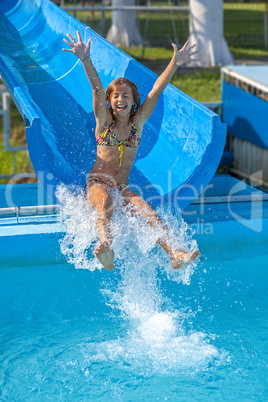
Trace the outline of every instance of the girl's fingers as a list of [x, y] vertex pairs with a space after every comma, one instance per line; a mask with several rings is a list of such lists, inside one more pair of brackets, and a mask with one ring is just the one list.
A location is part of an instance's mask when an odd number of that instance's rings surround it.
[[77, 31], [78, 42], [82, 42], [81, 35], [79, 31]]
[[69, 34], [67, 34], [68, 38], [70, 39], [73, 44], [76, 44], [76, 40], [75, 42], [74, 38], [71, 38], [73, 37]]
[[[188, 50], [187, 47], [189, 45], [189, 41], [186, 41], [182, 48], [181, 47], [181, 51], [185, 51], [185, 50], [192, 53], [190, 54], [192, 55], [198, 53], [199, 53], [199, 51], [191, 52], [191, 51], [195, 46], [196, 48], [196, 44], [192, 45]], [[177, 49], [177, 45], [173, 43], [172, 44], [173, 48], [176, 49]]]
[[71, 52], [73, 51], [70, 49], [66, 49], [65, 48], [61, 49], [64, 51]]
[[92, 39], [91, 37], [87, 42], [86, 47], [86, 52], [89, 52], [90, 47]]
[[186, 42], [182, 48], [182, 50], [185, 50], [189, 43], [189, 41], [186, 41]]
[[64, 38], [63, 37], [63, 41], [66, 43], [71, 47], [75, 46], [73, 44], [73, 43], [70, 42]]
[[92, 41], [92, 38], [89, 38], [87, 42], [87, 45], [85, 46], [89, 47]]

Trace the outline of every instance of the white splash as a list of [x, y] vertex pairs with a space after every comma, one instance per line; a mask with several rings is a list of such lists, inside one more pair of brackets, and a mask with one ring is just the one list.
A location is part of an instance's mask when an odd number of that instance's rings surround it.
[[[115, 266], [120, 265], [120, 261], [130, 260], [135, 262], [142, 257], [141, 265], [146, 264], [159, 268], [165, 271], [169, 279], [185, 283], [190, 283], [190, 279], [193, 272], [194, 264], [190, 264], [184, 269], [178, 271], [174, 270], [170, 267], [169, 259], [156, 243], [161, 233], [161, 229], [157, 230], [153, 229], [142, 217], [136, 216], [132, 216], [127, 208], [121, 208], [120, 198], [115, 190], [113, 190], [115, 195], [115, 204], [112, 222], [113, 248], [115, 255]], [[74, 195], [66, 186], [62, 185], [58, 187], [56, 194], [60, 204], [60, 211], [61, 219], [65, 226], [65, 235], [61, 242], [61, 251], [67, 258], [68, 262], [74, 264], [76, 268], [94, 270], [103, 268], [95, 257], [93, 253], [95, 245], [98, 241], [98, 235], [96, 229], [96, 213], [90, 204], [86, 201], [82, 192]], [[191, 251], [197, 248], [196, 241], [192, 239], [193, 232], [182, 219], [181, 217], [175, 217], [168, 211], [160, 209], [158, 213], [164, 223], [168, 226], [174, 247], [180, 248], [187, 251]]]
[[88, 269], [93, 271], [97, 268], [101, 270], [101, 266], [93, 255], [94, 245], [98, 238], [95, 226], [96, 220], [96, 215], [94, 210], [91, 206], [85, 199], [82, 193], [75, 194], [64, 185], [60, 185], [57, 189], [56, 195], [60, 204], [60, 213], [61, 219], [65, 227], [65, 233], [64, 237], [60, 242], [61, 252], [66, 256], [69, 263], [74, 264], [76, 268]]
[[[156, 372], [175, 374], [186, 370], [198, 370], [205, 367], [214, 359], [220, 359], [223, 354], [210, 344], [210, 339], [202, 332], [185, 332], [183, 321], [192, 320], [193, 312], [183, 311], [173, 304], [170, 298], [161, 292], [161, 284], [158, 277], [162, 275], [175, 282], [189, 285], [196, 263], [192, 263], [183, 269], [177, 270], [172, 269], [167, 255], [156, 242], [159, 236], [156, 230], [152, 229], [143, 218], [132, 216], [127, 209], [120, 207], [120, 201], [115, 207], [112, 221], [113, 247], [115, 254], [115, 268], [120, 281], [105, 282], [101, 291], [106, 303], [111, 309], [119, 311], [122, 318], [122, 325], [126, 330], [126, 334], [118, 337], [115, 333], [114, 339], [88, 345], [85, 351], [87, 361], [112, 361], [119, 365], [127, 365], [147, 373]], [[66, 234], [61, 243], [61, 250], [75, 267], [93, 270], [102, 268], [92, 253], [98, 238], [95, 227], [96, 215], [93, 209], [85, 200], [83, 194], [73, 195], [65, 186], [60, 186], [57, 193], [61, 206], [61, 216], [66, 228]], [[177, 247], [190, 251], [197, 248], [196, 242], [192, 238], [193, 233], [180, 217], [175, 217], [169, 212], [162, 209], [157, 211], [164, 222], [168, 227]]]

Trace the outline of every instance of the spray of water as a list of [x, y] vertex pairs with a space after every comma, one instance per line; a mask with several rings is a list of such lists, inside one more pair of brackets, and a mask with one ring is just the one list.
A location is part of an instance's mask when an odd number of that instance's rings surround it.
[[[206, 365], [213, 359], [219, 359], [220, 354], [205, 334], [198, 332], [187, 333], [183, 326], [183, 322], [192, 318], [192, 312], [185, 311], [177, 308], [167, 296], [163, 295], [159, 275], [165, 275], [169, 280], [189, 286], [196, 264], [192, 264], [181, 270], [173, 270], [170, 265], [169, 258], [156, 242], [159, 236], [156, 230], [151, 228], [144, 219], [130, 214], [128, 210], [120, 207], [120, 198], [116, 197], [119, 201], [115, 207], [112, 221], [113, 247], [115, 254], [115, 269], [120, 272], [120, 278], [116, 285], [104, 284], [101, 291], [108, 305], [113, 309], [119, 309], [126, 332], [124, 336], [96, 344], [90, 344], [91, 349], [86, 351], [89, 360], [99, 361], [108, 360], [124, 365], [130, 365], [150, 373], [156, 371], [177, 373], [182, 370], [197, 369]], [[66, 229], [66, 233], [61, 243], [61, 251], [75, 267], [92, 270], [101, 269], [101, 265], [93, 255], [93, 251], [98, 238], [95, 227], [96, 215], [93, 209], [84, 198], [83, 194], [74, 195], [65, 186], [59, 186], [57, 194], [61, 207], [61, 217]], [[181, 217], [174, 217], [169, 211], [162, 209], [157, 212], [168, 227], [172, 236], [176, 241], [176, 246], [190, 251], [198, 247], [192, 237], [193, 234]]]
[[[146, 265], [153, 260], [155, 265], [164, 270], [170, 279], [186, 283], [190, 283], [190, 278], [193, 271], [193, 264], [188, 266], [184, 270], [176, 271], [170, 268], [169, 258], [167, 256], [163, 257], [164, 253], [156, 243], [158, 238], [162, 236], [161, 229], [157, 230], [153, 229], [146, 221], [143, 217], [133, 216], [128, 207], [122, 208], [119, 196], [117, 190], [110, 190], [114, 192], [115, 206], [112, 222], [113, 248], [115, 255], [115, 261], [119, 262], [123, 260], [135, 260], [139, 256], [143, 257], [143, 261]], [[96, 229], [96, 213], [90, 204], [86, 201], [83, 192], [76, 194], [63, 185], [58, 187], [56, 194], [60, 204], [60, 211], [61, 219], [65, 226], [65, 235], [61, 242], [61, 251], [67, 258], [70, 263], [74, 264], [77, 269], [102, 269], [101, 265], [93, 254], [94, 248], [98, 239], [98, 235]], [[175, 217], [169, 211], [162, 209], [157, 211], [162, 220], [169, 228], [170, 236], [173, 240], [173, 246], [180, 249], [191, 251], [197, 248], [196, 241], [192, 239], [193, 233], [180, 216]]]

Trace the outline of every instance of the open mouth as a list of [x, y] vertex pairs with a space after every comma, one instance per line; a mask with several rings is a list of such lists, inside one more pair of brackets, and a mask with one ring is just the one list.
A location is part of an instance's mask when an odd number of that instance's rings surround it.
[[120, 111], [124, 111], [125, 110], [127, 106], [125, 105], [126, 106], [121, 105], [119, 106], [117, 106], [117, 110]]

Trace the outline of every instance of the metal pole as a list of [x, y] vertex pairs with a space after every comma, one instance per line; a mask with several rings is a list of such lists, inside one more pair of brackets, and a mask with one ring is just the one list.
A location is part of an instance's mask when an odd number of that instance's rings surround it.
[[264, 46], [267, 50], [268, 46], [268, 0], [265, 0], [265, 4], [264, 19]]
[[[91, 11], [91, 19], [94, 23], [95, 19], [95, 16], [94, 9]], [[94, 8], [94, 4], [94, 0], [90, 0], [92, 1], [90, 3], [93, 8]]]
[[[173, 33], [174, 39], [173, 39], [176, 44], [178, 44], [178, 38], [176, 30], [176, 26], [174, 16], [172, 11], [170, 9], [171, 24], [172, 22]], [[168, 5], [170, 6], [171, 4], [171, 0], [168, 0]]]
[[102, 36], [105, 37], [106, 33], [106, 26], [105, 22], [106, 24], [105, 17], [105, 0], [102, 0], [102, 4], [101, 17], [101, 28]]
[[9, 93], [8, 92], [4, 92], [2, 95], [3, 110], [5, 111], [4, 118], [4, 140], [5, 150], [10, 150], [9, 147], [9, 140], [11, 127], [10, 114], [10, 100], [11, 98]]

